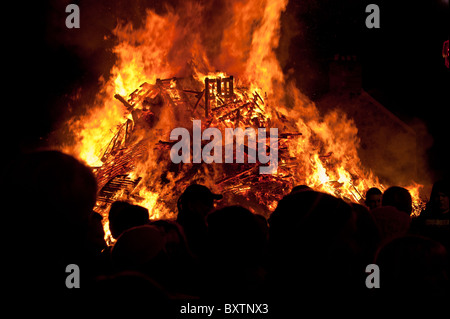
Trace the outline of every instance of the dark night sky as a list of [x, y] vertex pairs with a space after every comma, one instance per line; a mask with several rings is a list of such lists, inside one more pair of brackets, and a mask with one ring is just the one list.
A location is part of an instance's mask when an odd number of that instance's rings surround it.
[[[407, 123], [417, 118], [425, 123], [435, 142], [427, 152], [430, 169], [436, 177], [448, 173], [448, 120], [450, 81], [450, 72], [445, 67], [441, 53], [443, 40], [448, 39], [449, 21], [448, 0], [395, 1], [391, 0], [332, 0], [312, 1], [292, 0], [283, 19], [291, 24], [284, 27], [281, 45], [288, 49], [289, 55], [283, 55], [282, 64], [285, 70], [294, 67], [304, 70], [300, 87], [313, 101], [323, 94], [328, 62], [336, 53], [357, 55], [363, 66], [363, 87], [385, 106]], [[102, 39], [114, 26], [117, 18], [132, 17], [138, 20], [142, 15], [145, 4], [159, 1], [136, 1], [138, 6], [131, 5], [132, 1], [123, 2], [102, 0], [95, 3], [87, 1], [49, 1], [26, 6], [14, 5], [3, 13], [8, 17], [3, 22], [7, 31], [3, 47], [7, 57], [4, 67], [8, 70], [8, 84], [3, 97], [8, 121], [21, 124], [6, 133], [15, 151], [45, 144], [52, 131], [78, 111], [60, 107], [71, 103], [70, 98], [76, 89], [82, 87], [86, 99], [92, 98], [98, 88], [98, 79], [101, 74], [106, 77], [115, 57], [108, 51], [113, 43]], [[82, 28], [70, 31], [64, 27], [65, 6], [70, 3], [80, 4]], [[381, 29], [366, 29], [364, 22], [366, 17], [365, 8], [370, 2], [379, 5], [381, 13]]]

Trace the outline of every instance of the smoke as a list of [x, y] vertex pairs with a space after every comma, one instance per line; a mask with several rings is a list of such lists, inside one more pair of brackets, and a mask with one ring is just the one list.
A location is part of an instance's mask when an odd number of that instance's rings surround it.
[[418, 118], [414, 118], [407, 122], [407, 123], [414, 131], [416, 135], [416, 163], [417, 161], [416, 169], [417, 175], [416, 181], [419, 183], [424, 185], [424, 188], [422, 192], [425, 196], [429, 196], [431, 192], [431, 186], [435, 179], [434, 173], [432, 171], [429, 165], [428, 152], [434, 143], [434, 139], [430, 132], [427, 124], [422, 120]]

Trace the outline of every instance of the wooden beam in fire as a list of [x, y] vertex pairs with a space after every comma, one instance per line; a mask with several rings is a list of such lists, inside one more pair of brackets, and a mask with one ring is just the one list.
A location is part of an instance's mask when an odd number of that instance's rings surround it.
[[137, 161], [139, 161], [146, 153], [148, 149], [148, 141], [142, 140], [136, 144], [119, 150], [107, 158], [107, 159], [102, 166], [96, 169], [96, 177], [98, 185], [100, 191], [107, 182], [116, 176], [130, 173], [135, 167]]
[[227, 78], [214, 78], [216, 79], [205, 78], [205, 117], [208, 117], [213, 102], [215, 102], [219, 99], [223, 105], [234, 98], [234, 81], [233, 76], [231, 76]]
[[183, 89], [184, 92], [187, 93], [192, 93], [196, 95], [197, 101], [194, 106], [192, 110], [192, 113], [194, 113], [199, 103], [203, 97], [205, 90], [200, 91], [186, 90]]
[[130, 189], [131, 190], [135, 188], [142, 178], [140, 176], [134, 180], [130, 178], [126, 173], [122, 175], [118, 175], [108, 181], [105, 185], [100, 191], [98, 197], [99, 200], [108, 203], [114, 202], [114, 197], [116, 193], [122, 190]]
[[[257, 109], [263, 111], [265, 101], [256, 91], [250, 96], [244, 91], [236, 96], [234, 92], [233, 77], [225, 78], [205, 79], [205, 89], [201, 91], [186, 90], [176, 83], [176, 78], [157, 80], [155, 85], [141, 85], [141, 89], [132, 93], [132, 97], [128, 101], [119, 95], [114, 96], [130, 111], [147, 96], [153, 96], [155, 91], [167, 97], [171, 105], [184, 104], [184, 107], [190, 107], [184, 101], [183, 95], [194, 94], [197, 100], [191, 111], [194, 112], [204, 96], [205, 100], [205, 123], [208, 128], [212, 124], [226, 127], [230, 125], [229, 121], [234, 119], [236, 128], [241, 124], [245, 126], [263, 127], [268, 124], [263, 112], [253, 112]], [[127, 176], [150, 143], [141, 141], [139, 146], [134, 144], [126, 144], [127, 137], [132, 133], [133, 127], [130, 123], [124, 123], [110, 142], [104, 154], [104, 165], [97, 169], [96, 173], [102, 194], [101, 200], [110, 201], [119, 190], [134, 186], [127, 180], [122, 180], [121, 176]], [[231, 165], [226, 167], [226, 173], [224, 177], [216, 182], [228, 189], [234, 182], [236, 189], [251, 185], [265, 189], [268, 181], [277, 181], [277, 185], [284, 188], [290, 175], [286, 168], [292, 164], [288, 157], [285, 161], [279, 163], [279, 168], [285, 168], [286, 174], [282, 172], [276, 176], [266, 175], [262, 176], [258, 174], [259, 163], [247, 166], [242, 170], [236, 170], [236, 166]], [[283, 156], [282, 152], [285, 148], [285, 143], [289, 138], [301, 135], [301, 132], [289, 132], [279, 133], [279, 155]], [[197, 168], [181, 174], [179, 182], [189, 182], [197, 173]], [[159, 141], [156, 146], [160, 148], [169, 148], [177, 141]], [[284, 115], [275, 111], [276, 115], [280, 121], [286, 123], [291, 122]], [[176, 101], [172, 101], [172, 95], [182, 97]], [[249, 151], [247, 145], [243, 150], [248, 157]], [[270, 146], [266, 144], [266, 151], [270, 153]], [[259, 123], [252, 123], [257, 116]], [[242, 94], [243, 99], [235, 99]], [[240, 92], [240, 88], [235, 88]]]
[[121, 95], [117, 94], [115, 94], [114, 97], [115, 98], [121, 102], [127, 109], [129, 111], [131, 111], [134, 107], [134, 106], [127, 102]]
[[128, 119], [126, 122], [119, 126], [117, 132], [113, 137], [105, 149], [105, 150], [101, 158], [102, 163], [107, 161], [109, 156], [115, 153], [120, 149], [126, 147], [130, 135], [132, 131], [132, 125], [131, 123], [132, 121]]

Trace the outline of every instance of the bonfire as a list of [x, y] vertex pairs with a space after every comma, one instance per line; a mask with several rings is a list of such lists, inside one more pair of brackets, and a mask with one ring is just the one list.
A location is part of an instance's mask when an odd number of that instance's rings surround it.
[[[177, 10], [169, 10], [163, 15], [148, 9], [145, 20], [138, 29], [130, 23], [118, 24], [113, 33], [117, 41], [114, 51], [117, 60], [96, 101], [87, 114], [73, 119], [67, 124], [77, 139], [61, 148], [92, 166], [98, 181], [99, 189], [96, 210], [106, 217], [111, 203], [117, 200], [125, 200], [148, 208], [152, 219], [175, 218], [177, 198], [189, 183], [200, 183], [225, 196], [221, 204], [241, 204], [267, 217], [281, 198], [297, 185], [306, 185], [318, 191], [326, 192], [350, 202], [363, 203], [365, 193], [370, 187], [387, 188], [367, 167], [363, 167], [358, 155], [359, 140], [357, 126], [341, 111], [335, 110], [326, 114], [320, 114], [313, 102], [300, 92], [293, 81], [288, 81], [283, 73], [276, 55], [280, 34], [280, 16], [286, 8], [287, 0], [263, 1], [231, 1], [226, 9], [227, 19], [218, 20], [221, 26], [219, 39], [213, 38], [218, 25], [206, 29], [212, 33], [206, 35], [203, 16], [205, 9], [201, 4], [187, 3]], [[193, 120], [201, 120], [202, 129], [213, 127], [223, 131], [227, 128], [278, 128], [278, 169], [273, 174], [259, 174], [258, 168], [261, 163], [249, 161], [250, 151], [246, 143], [244, 163], [173, 163], [170, 158], [170, 150], [174, 143], [169, 137], [173, 128], [182, 127], [192, 131]], [[419, 197], [420, 184], [403, 185], [411, 191], [414, 203], [414, 214], [418, 213], [423, 204]]]

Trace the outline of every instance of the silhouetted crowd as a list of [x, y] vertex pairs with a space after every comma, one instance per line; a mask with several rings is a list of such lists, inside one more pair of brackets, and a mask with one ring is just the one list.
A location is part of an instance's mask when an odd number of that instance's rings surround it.
[[[317, 192], [304, 185], [297, 186], [281, 200], [268, 219], [241, 206], [230, 206], [214, 209], [223, 197], [203, 185], [191, 184], [179, 195], [177, 220], [150, 220], [147, 208], [121, 201], [112, 202], [107, 218], [114, 245], [107, 246], [101, 215], [93, 211], [97, 194], [96, 180], [90, 169], [72, 157], [56, 151], [42, 151], [21, 156], [6, 172], [8, 189], [5, 200], [15, 204], [6, 210], [8, 236], [4, 244], [9, 255], [3, 262], [11, 268], [3, 274], [12, 284], [11, 291], [19, 295], [32, 291], [48, 291], [70, 296], [78, 291], [88, 291], [98, 304], [107, 301], [113, 306], [129, 300], [145, 308], [158, 307], [172, 300], [189, 300], [196, 302], [211, 300], [270, 303], [279, 308], [305, 306], [310, 302], [320, 300], [325, 304], [330, 300], [375, 300], [379, 303], [401, 297], [410, 300], [429, 298], [436, 300], [449, 296], [449, 204], [450, 190], [448, 181], [439, 181], [434, 184], [426, 209], [416, 218], [410, 217], [412, 209], [411, 195], [405, 188], [394, 186], [383, 191], [372, 187], [366, 194], [365, 205], [350, 203], [325, 193]], [[79, 288], [67, 288], [68, 273], [66, 267], [71, 264], [78, 265], [80, 272]], [[379, 280], [379, 288], [368, 288], [367, 281], [371, 274], [365, 270], [370, 263], [379, 266]]]

